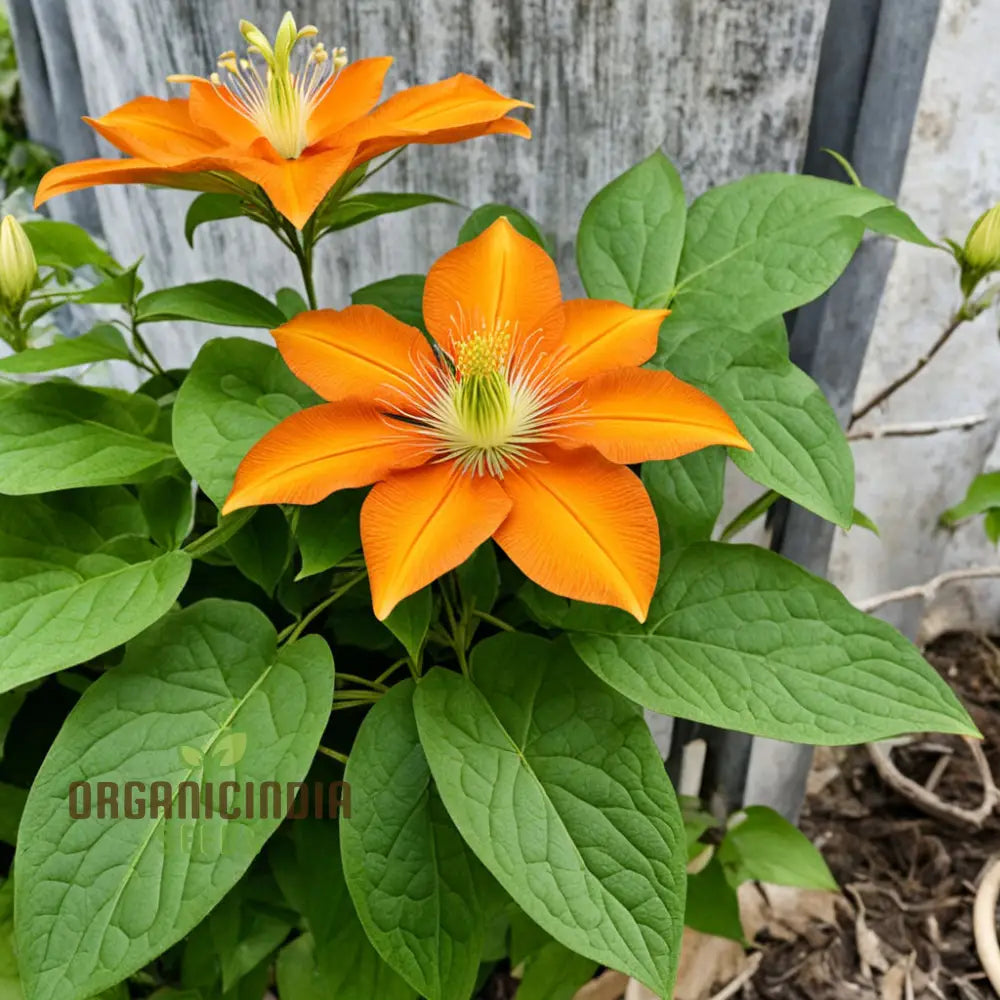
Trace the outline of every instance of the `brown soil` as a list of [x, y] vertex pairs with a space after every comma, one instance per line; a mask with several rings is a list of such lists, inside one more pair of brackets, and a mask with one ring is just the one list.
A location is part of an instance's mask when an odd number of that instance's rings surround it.
[[[746, 1000], [899, 1000], [992, 1000], [995, 996], [977, 961], [970, 924], [975, 883], [987, 860], [1000, 850], [1000, 814], [996, 810], [980, 831], [925, 816], [887, 786], [875, 771], [864, 748], [852, 748], [820, 759], [820, 766], [833, 779], [808, 800], [801, 827], [821, 847], [848, 901], [837, 926], [815, 927], [804, 939], [767, 946], [760, 970], [739, 996]], [[927, 649], [927, 657], [962, 698], [984, 737], [984, 749], [994, 774], [1000, 781], [1000, 654], [990, 641], [964, 632], [942, 636]], [[902, 772], [920, 783], [926, 782], [943, 753], [951, 753], [935, 790], [943, 800], [973, 808], [982, 801], [982, 789], [974, 763], [961, 739], [928, 735], [895, 752], [894, 759]]]

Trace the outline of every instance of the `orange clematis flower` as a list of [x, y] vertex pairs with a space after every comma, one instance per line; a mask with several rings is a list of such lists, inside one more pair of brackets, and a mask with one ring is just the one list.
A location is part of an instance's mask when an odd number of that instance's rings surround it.
[[498, 132], [530, 138], [528, 126], [507, 113], [530, 104], [505, 97], [474, 77], [461, 74], [439, 82], [406, 89], [377, 106], [391, 57], [367, 58], [348, 64], [344, 48], [329, 50], [313, 41], [318, 31], [313, 25], [299, 29], [290, 13], [283, 18], [273, 45], [257, 27], [244, 20], [239, 26], [248, 46], [245, 59], [230, 50], [219, 57], [219, 72], [207, 79], [176, 75], [169, 80], [189, 84], [189, 97], [167, 100], [142, 96], [97, 119], [85, 119], [98, 133], [127, 155], [125, 159], [92, 159], [55, 167], [44, 176], [36, 194], [36, 206], [58, 194], [103, 184], [141, 183], [200, 190], [227, 191], [242, 178], [262, 187], [277, 209], [300, 229], [340, 177], [377, 156], [410, 143], [450, 143]]
[[423, 301], [425, 323], [436, 344], [373, 305], [303, 313], [273, 332], [279, 349], [292, 371], [329, 402], [289, 416], [261, 439], [241, 462], [223, 512], [265, 503], [314, 504], [336, 490], [375, 483], [361, 509], [361, 534], [376, 615], [383, 620], [398, 602], [461, 563], [491, 536], [528, 577], [559, 595], [623, 608], [644, 620], [659, 572], [659, 530], [652, 505], [642, 483], [626, 464], [677, 457], [712, 444], [750, 447], [718, 403], [668, 372], [638, 368], [653, 355], [665, 310], [637, 310], [609, 300], [562, 301], [556, 268], [545, 252], [501, 218], [480, 236], [443, 255], [428, 273]]

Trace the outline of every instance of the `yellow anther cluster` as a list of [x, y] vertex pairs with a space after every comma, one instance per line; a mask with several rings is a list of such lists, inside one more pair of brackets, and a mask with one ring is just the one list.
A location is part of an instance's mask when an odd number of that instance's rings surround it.
[[504, 324], [489, 332], [477, 332], [458, 343], [455, 361], [457, 372], [463, 378], [488, 376], [500, 370], [507, 361], [510, 347], [511, 335], [508, 323]]

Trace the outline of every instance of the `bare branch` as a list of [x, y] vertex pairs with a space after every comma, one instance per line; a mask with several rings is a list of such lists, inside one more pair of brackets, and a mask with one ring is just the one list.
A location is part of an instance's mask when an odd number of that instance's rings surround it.
[[953, 570], [943, 573], [922, 584], [914, 585], [853, 602], [859, 610], [869, 612], [886, 604], [921, 596], [926, 600], [932, 599], [943, 586], [949, 583], [963, 580], [987, 578], [1000, 578], [1000, 565]]
[[1000, 893], [1000, 857], [993, 857], [984, 867], [979, 887], [975, 898], [973, 912], [973, 929], [977, 952], [982, 967], [995, 991], [1000, 995], [1000, 945], [997, 938], [996, 910]]
[[847, 436], [850, 441], [877, 439], [888, 437], [905, 437], [928, 436], [944, 431], [969, 429], [983, 423], [989, 419], [987, 413], [937, 421], [890, 424], [850, 432]]

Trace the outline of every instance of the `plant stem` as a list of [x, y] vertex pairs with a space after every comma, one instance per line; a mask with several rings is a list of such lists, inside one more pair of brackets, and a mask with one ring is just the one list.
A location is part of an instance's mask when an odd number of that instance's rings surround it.
[[504, 631], [513, 632], [517, 630], [508, 623], [488, 613], [474, 609], [472, 609], [472, 615]]
[[337, 676], [338, 680], [343, 679], [368, 687], [375, 691], [384, 692], [389, 689], [380, 681], [373, 681], [354, 674], [344, 673], [338, 671]]
[[299, 638], [304, 630], [313, 620], [353, 587], [368, 575], [366, 571], [361, 571], [352, 577], [328, 597], [313, 608], [296, 624], [288, 628], [279, 635], [279, 641], [294, 642]]
[[326, 756], [338, 761], [341, 763], [346, 765], [349, 757], [321, 744], [317, 747], [318, 751]]

